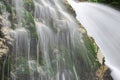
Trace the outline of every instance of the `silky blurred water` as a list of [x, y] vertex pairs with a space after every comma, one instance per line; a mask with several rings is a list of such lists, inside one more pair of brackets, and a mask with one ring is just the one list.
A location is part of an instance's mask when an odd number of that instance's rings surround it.
[[[11, 32], [10, 34], [13, 39], [14, 39], [13, 50], [11, 57], [12, 57], [11, 62], [12, 63], [10, 75], [12, 79], [10, 80], [87, 80], [87, 79], [91, 80], [97, 76], [94, 76], [95, 72], [98, 67], [98, 63], [96, 60], [95, 52], [94, 50], [91, 50], [91, 46], [90, 42], [87, 42], [86, 37], [88, 35], [83, 34], [81, 30], [80, 31], [80, 26], [72, 15], [68, 13], [68, 9], [66, 8], [65, 1], [61, 0], [33, 0], [35, 8], [33, 22], [35, 22], [35, 26], [30, 22], [33, 26], [23, 24], [23, 21], [27, 22], [27, 19], [23, 19], [26, 15], [24, 15], [24, 0], [13, 0], [13, 4], [15, 9], [17, 21], [16, 25], [16, 29]], [[37, 35], [34, 37], [30, 35], [32, 34]], [[26, 28], [26, 25], [29, 26], [30, 29]], [[31, 30], [34, 28], [36, 30]], [[27, 14], [30, 18], [32, 17], [28, 15]]]
[[111, 74], [114, 79], [115, 80], [120, 80], [120, 75], [119, 77], [120, 71], [120, 62], [119, 64], [120, 56], [120, 12], [114, 9], [104, 5], [95, 3], [85, 2], [79, 2], [81, 3], [76, 2], [73, 0], [68, 0], [68, 1], [71, 5], [75, 11], [77, 15], [77, 17], [76, 17], [81, 24], [85, 27], [89, 35], [93, 37], [100, 48], [105, 57], [106, 61], [106, 63], [110, 68], [112, 71], [112, 73]]

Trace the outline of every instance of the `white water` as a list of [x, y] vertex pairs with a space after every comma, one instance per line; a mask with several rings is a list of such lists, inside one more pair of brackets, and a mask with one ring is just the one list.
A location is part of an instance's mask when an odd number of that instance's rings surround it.
[[[24, 5], [23, 0], [12, 0], [12, 2], [15, 7], [16, 14], [18, 23], [18, 25], [20, 28], [22, 24], [21, 20], [22, 22], [23, 15]], [[14, 16], [15, 16], [15, 15], [14, 14]]]
[[115, 80], [120, 80], [120, 75], [119, 77], [120, 71], [120, 62], [119, 64], [120, 56], [120, 12], [111, 8], [107, 6], [95, 3], [84, 2], [80, 3], [76, 2], [72, 0], [68, 0], [68, 1], [74, 9], [77, 15], [77, 18], [82, 25], [86, 28], [89, 35], [93, 37], [103, 53], [105, 55], [106, 59], [106, 64], [111, 68], [112, 72], [111, 74], [114, 79]]
[[[41, 51], [43, 60], [45, 65], [40, 67], [43, 70], [44, 74], [41, 74], [40, 77], [44, 80], [72, 80], [76, 79], [75, 76], [76, 78], [74, 71], [72, 67], [71, 69], [66, 65], [70, 65], [73, 67], [73, 63], [71, 59], [73, 58], [69, 57], [69, 56], [73, 54], [69, 52], [70, 49], [74, 53], [70, 47], [71, 44], [71, 46], [76, 45], [72, 42], [74, 41], [76, 37], [80, 37], [78, 29], [79, 28], [77, 24], [73, 21], [75, 20], [61, 7], [65, 7], [62, 2], [62, 1], [57, 0], [53, 1], [46, 0], [36, 0], [35, 3], [35, 17], [36, 25], [38, 36], [38, 44], [40, 48], [38, 48], [38, 55], [37, 60], [40, 60], [39, 59], [39, 50]], [[64, 55], [66, 54], [68, 57], [68, 59], [65, 59]], [[49, 71], [54, 70], [55, 75]], [[66, 61], [70, 61], [68, 62], [66, 64]], [[51, 75], [51, 74], [53, 74], [52, 78]], [[78, 75], [77, 78], [79, 78]], [[65, 51], [67, 50], [68, 52]], [[74, 25], [74, 29], [73, 27]], [[36, 61], [38, 62], [40, 61]], [[45, 70], [44, 69], [45, 66]]]
[[24, 7], [21, 6], [24, 5], [24, 4], [22, 0], [21, 1], [17, 0], [13, 0], [16, 10], [16, 15], [18, 20], [17, 27], [14, 31], [11, 32], [11, 37], [15, 40], [14, 43], [13, 51], [11, 55], [12, 59], [11, 80], [84, 80], [88, 79], [93, 80], [91, 79], [95, 78], [94, 73], [96, 67], [98, 67], [96, 60], [96, 57], [91, 53], [95, 52], [88, 50], [91, 49], [89, 42], [87, 45], [84, 43], [88, 42], [85, 39], [86, 36], [82, 34], [82, 31], [80, 31], [80, 26], [76, 21], [73, 16], [68, 13], [64, 1], [60, 0], [35, 0], [34, 2], [35, 6], [34, 21], [35, 19], [37, 37], [31, 37], [29, 30], [24, 27], [26, 25], [20, 25], [22, 24], [23, 16], [25, 16], [22, 11], [24, 11]]
[[[30, 55], [29, 51], [30, 45], [30, 40], [29, 35], [27, 31], [28, 30], [26, 30], [23, 28], [18, 28], [15, 30], [10, 32], [11, 37], [13, 38], [15, 42], [14, 41], [13, 51], [11, 55], [12, 57], [11, 61], [13, 62], [11, 62], [13, 66], [12, 67], [11, 74], [12, 80], [16, 80], [20, 78], [23, 80], [25, 79], [22, 77], [22, 78], [20, 77], [24, 75], [20, 75], [22, 74], [20, 73], [27, 72], [28, 68], [29, 70], [28, 63], [27, 62], [29, 58], [29, 53]], [[26, 77], [28, 76], [23, 76], [26, 78], [27, 79]]]

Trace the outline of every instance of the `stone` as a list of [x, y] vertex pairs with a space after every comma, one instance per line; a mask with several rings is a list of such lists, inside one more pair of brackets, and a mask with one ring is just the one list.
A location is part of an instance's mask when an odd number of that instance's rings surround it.
[[3, 25], [2, 22], [2, 16], [0, 16], [0, 29], [1, 29]]
[[102, 65], [103, 61], [104, 56], [100, 50], [99, 48], [97, 55], [98, 60]]
[[2, 16], [0, 16], [0, 22], [2, 22]]
[[113, 80], [110, 74], [111, 74], [111, 72], [109, 68], [105, 65], [101, 65], [101, 67], [97, 70], [96, 75], [98, 78], [98, 80]]

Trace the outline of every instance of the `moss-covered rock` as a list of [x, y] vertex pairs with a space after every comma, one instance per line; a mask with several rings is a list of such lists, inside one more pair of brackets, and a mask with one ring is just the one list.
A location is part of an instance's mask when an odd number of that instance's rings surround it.
[[30, 31], [31, 37], [37, 38], [36, 26], [35, 23], [34, 18], [31, 13], [25, 10], [25, 13], [23, 21], [23, 26]]
[[[2, 24], [0, 30], [1, 35], [0, 33], [0, 74], [1, 72], [0, 77], [2, 80], [8, 80], [10, 75], [9, 76], [10, 72], [10, 62], [9, 58], [10, 48], [9, 48], [11, 44], [11, 40], [8, 36], [6, 29], [5, 31], [5, 26], [4, 28]], [[0, 22], [2, 23], [2, 19]]]
[[25, 9], [33, 15], [34, 15], [35, 6], [33, 0], [24, 0], [24, 5]]
[[[75, 63], [72, 63], [71, 58], [70, 54], [69, 56], [70, 51], [62, 46], [61, 49], [61, 51], [63, 54], [61, 58], [61, 59], [66, 58], [66, 63], [69, 63], [67, 64], [63, 64], [65, 65], [69, 68], [73, 68], [73, 65], [77, 66], [77, 70], [81, 70], [76, 72], [81, 74], [79, 75], [83, 75], [81, 78], [83, 80], [89, 79], [90, 80], [96, 80], [97, 76], [94, 74], [96, 74], [96, 70], [98, 70], [101, 65], [98, 61], [97, 58], [97, 54], [98, 48], [96, 44], [95, 43], [93, 38], [89, 37], [88, 36], [84, 28], [80, 28], [83, 32], [84, 38], [83, 36], [84, 44], [86, 45], [84, 45], [87, 51], [84, 50], [82, 53], [82, 51], [83, 48], [80, 49], [81, 45], [76, 47], [76, 54], [79, 54], [75, 56], [76, 59]], [[6, 32], [9, 32], [6, 30], [1, 30], [2, 27], [1, 20], [0, 18], [0, 72], [4, 74], [0, 74], [1, 79], [5, 75], [4, 80], [7, 80], [9, 78], [10, 68], [10, 59], [8, 55], [10, 48], [10, 46], [12, 43], [8, 41], [11, 41], [9, 36], [7, 36]], [[35, 9], [33, 0], [24, 0], [24, 9], [23, 11], [24, 15], [22, 19], [22, 26], [26, 28], [30, 33], [32, 38], [31, 41], [34, 40], [37, 45], [37, 40], [36, 42], [37, 36], [36, 27], [34, 19], [34, 7]], [[0, 1], [4, 4], [0, 5], [0, 14], [2, 14], [2, 11], [1, 11], [3, 7], [7, 10], [6, 11], [10, 13], [10, 15], [9, 19], [11, 22], [13, 30], [14, 29], [17, 27], [14, 25], [18, 24], [17, 21], [16, 13], [13, 9], [13, 7], [10, 0], [2, 0]], [[23, 68], [24, 66], [24, 71], [21, 71], [21, 67], [18, 71], [20, 74], [24, 74], [18, 77], [21, 77], [21, 79], [29, 74], [28, 64], [27, 59], [26, 60], [24, 57], [20, 58], [19, 57], [18, 63], [22, 65]], [[67, 2], [65, 2], [66, 9], [75, 17], [76, 16], [75, 12]], [[52, 73], [53, 75], [53, 70], [51, 67], [49, 71], [51, 75]], [[83, 53], [86, 53], [88, 54], [86, 55], [90, 57], [86, 59], [85, 57], [86, 57]], [[106, 70], [106, 67], [105, 70], [106, 74], [110, 75], [109, 74], [109, 71]], [[41, 64], [46, 65], [43, 63], [45, 62], [40, 59], [41, 60]], [[110, 78], [111, 77], [107, 78], [106, 77], [105, 75], [103, 76], [107, 79], [106, 80]], [[34, 42], [33, 44], [35, 45]], [[83, 74], [87, 74], [85, 75]], [[2, 32], [3, 31], [5, 32]]]

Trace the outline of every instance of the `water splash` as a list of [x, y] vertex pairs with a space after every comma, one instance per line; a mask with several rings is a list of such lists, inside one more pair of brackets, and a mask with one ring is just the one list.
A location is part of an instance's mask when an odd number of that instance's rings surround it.
[[119, 53], [120, 47], [120, 40], [119, 42], [120, 37], [119, 32], [120, 34], [120, 12], [107, 6], [95, 3], [91, 3], [87, 2], [77, 3], [71, 0], [68, 0], [68, 1], [72, 6], [76, 12], [77, 16], [77, 18], [81, 23], [87, 30], [88, 34], [92, 36], [95, 40], [98, 45], [104, 54], [106, 58], [106, 64], [111, 68], [112, 72], [113, 73], [111, 73], [114, 79], [115, 80], [120, 80], [120, 77], [116, 75], [120, 74], [120, 63], [118, 63], [120, 57]]

